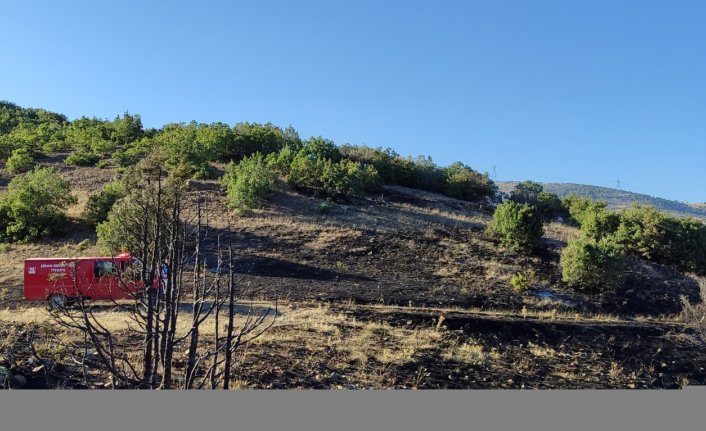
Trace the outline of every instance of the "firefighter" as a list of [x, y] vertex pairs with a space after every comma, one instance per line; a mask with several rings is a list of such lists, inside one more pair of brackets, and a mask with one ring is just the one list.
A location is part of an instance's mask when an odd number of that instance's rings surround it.
[[160, 299], [165, 299], [165, 291], [168, 285], [169, 271], [169, 264], [168, 259], [164, 259], [161, 265], [160, 270], [160, 276], [159, 295]]

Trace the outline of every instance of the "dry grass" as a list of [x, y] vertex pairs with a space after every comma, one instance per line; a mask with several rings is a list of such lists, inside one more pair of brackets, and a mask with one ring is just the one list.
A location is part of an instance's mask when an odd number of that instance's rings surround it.
[[442, 358], [447, 361], [455, 361], [478, 366], [484, 365], [489, 361], [499, 361], [500, 355], [495, 349], [487, 350], [480, 341], [473, 339], [468, 339], [464, 341], [453, 340], [448, 347], [442, 354]]
[[557, 222], [552, 222], [544, 224], [544, 237], [552, 240], [567, 243], [570, 239], [575, 237], [579, 234], [579, 230], [575, 227], [569, 226], [565, 224]]

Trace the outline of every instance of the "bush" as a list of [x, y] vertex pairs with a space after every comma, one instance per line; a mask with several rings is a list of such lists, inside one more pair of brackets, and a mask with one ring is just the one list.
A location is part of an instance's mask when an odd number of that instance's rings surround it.
[[282, 176], [288, 176], [290, 172], [290, 167], [295, 155], [294, 152], [288, 144], [283, 149], [278, 152], [271, 153], [266, 156], [266, 162], [268, 167], [276, 172]]
[[520, 204], [512, 201], [508, 201], [497, 206], [493, 216], [493, 220], [490, 231], [500, 238], [501, 245], [509, 250], [514, 252], [529, 253], [539, 242], [543, 234], [543, 229], [541, 220], [536, 208], [526, 204]]
[[604, 208], [587, 210], [582, 216], [582, 222], [580, 228], [581, 234], [596, 241], [615, 233], [620, 223], [620, 216], [613, 211]]
[[70, 183], [52, 168], [41, 168], [17, 176], [10, 181], [6, 192], [0, 199], [0, 239], [8, 242], [30, 241], [42, 236], [48, 236], [58, 231], [66, 221], [66, 217], [63, 211], [70, 205], [77, 202], [76, 198], [70, 194]]
[[35, 165], [31, 150], [24, 148], [18, 148], [13, 150], [10, 157], [7, 159], [6, 167], [9, 172], [14, 174], [26, 172], [32, 169]]
[[706, 226], [697, 220], [689, 218], [678, 218], [659, 211], [652, 207], [640, 205], [634, 205], [630, 208], [622, 210], [619, 214], [619, 225], [615, 233], [615, 240], [624, 247], [627, 253], [665, 264], [673, 264], [684, 270], [694, 271], [702, 273], [706, 271]]
[[321, 178], [324, 194], [329, 197], [334, 199], [339, 198], [347, 198], [363, 194], [365, 192], [375, 190], [378, 185], [378, 174], [373, 166], [364, 166], [358, 162], [344, 159], [335, 164], [328, 159], [323, 165], [323, 169]]
[[613, 292], [624, 283], [624, 256], [622, 247], [607, 238], [596, 241], [589, 238], [580, 237], [570, 241], [561, 254], [560, 263], [562, 270], [562, 280], [573, 288], [591, 291], [606, 292]]
[[456, 162], [444, 170], [445, 176], [445, 183], [443, 189], [443, 193], [448, 196], [460, 199], [472, 201], [492, 196], [497, 192], [497, 187], [487, 174], [481, 174], [460, 162]]
[[333, 210], [334, 206], [333, 202], [329, 199], [326, 199], [326, 200], [317, 204], [315, 208], [315, 211], [320, 214], [329, 214]]
[[125, 191], [123, 183], [116, 181], [106, 183], [99, 192], [90, 196], [86, 204], [83, 214], [83, 218], [90, 224], [94, 226], [107, 219], [109, 212], [117, 201], [125, 195]]
[[539, 194], [543, 192], [543, 186], [539, 183], [527, 180], [517, 184], [511, 192], [510, 195], [510, 200], [519, 203], [526, 203], [530, 205], [537, 206]]
[[288, 182], [294, 186], [307, 191], [317, 196], [323, 196], [335, 199], [344, 199], [374, 190], [379, 186], [379, 177], [376, 169], [372, 165], [365, 166], [360, 163], [346, 159], [335, 162], [330, 159], [314, 158], [305, 148], [298, 153], [291, 162]]
[[567, 213], [562, 203], [562, 202], [556, 194], [547, 192], [540, 192], [537, 196], [537, 200], [536, 205], [542, 219], [546, 221], [550, 221], [559, 217], [566, 217]]
[[260, 205], [265, 198], [269, 195], [276, 184], [277, 180], [272, 171], [268, 168], [263, 156], [259, 153], [255, 153], [254, 155], [245, 157], [237, 164], [231, 160], [226, 169], [226, 173], [222, 179], [222, 182], [226, 187], [228, 203], [227, 204], [229, 208], [242, 210], [249, 209]]
[[95, 153], [81, 150], [72, 153], [66, 158], [65, 163], [70, 165], [83, 166], [93, 166], [101, 159], [100, 155]]
[[513, 288], [517, 291], [524, 291], [530, 288], [534, 282], [536, 275], [535, 271], [531, 269], [521, 273], [518, 273], [511, 278], [511, 284]]
[[603, 201], [595, 201], [588, 197], [578, 196], [572, 193], [564, 198], [562, 202], [571, 219], [578, 224], [581, 225], [585, 217], [594, 212], [602, 210], [607, 210], [607, 202]]

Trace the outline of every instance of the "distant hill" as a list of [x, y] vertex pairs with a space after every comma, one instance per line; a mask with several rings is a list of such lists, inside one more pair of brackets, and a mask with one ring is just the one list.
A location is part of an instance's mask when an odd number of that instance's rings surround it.
[[[571, 193], [583, 196], [588, 196], [594, 199], [606, 201], [611, 209], [619, 209], [627, 207], [636, 202], [642, 204], [650, 205], [658, 209], [680, 216], [692, 216], [706, 221], [706, 204], [690, 204], [617, 189], [587, 185], [567, 183], [542, 183], [544, 190], [552, 193], [556, 193], [561, 199]], [[518, 182], [514, 181], [498, 181], [497, 183], [500, 190], [509, 194]]]

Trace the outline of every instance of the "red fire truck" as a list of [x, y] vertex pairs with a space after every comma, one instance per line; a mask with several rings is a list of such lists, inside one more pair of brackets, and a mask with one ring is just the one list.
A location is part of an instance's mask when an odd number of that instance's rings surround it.
[[142, 285], [137, 275], [136, 267], [141, 264], [139, 260], [126, 253], [113, 257], [40, 258], [26, 259], [24, 263], [24, 298], [28, 300], [48, 300], [48, 306], [53, 309], [62, 308], [69, 302], [78, 298], [93, 300], [113, 300], [133, 298], [143, 290]]

